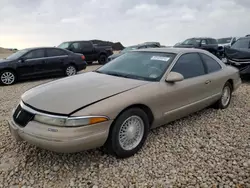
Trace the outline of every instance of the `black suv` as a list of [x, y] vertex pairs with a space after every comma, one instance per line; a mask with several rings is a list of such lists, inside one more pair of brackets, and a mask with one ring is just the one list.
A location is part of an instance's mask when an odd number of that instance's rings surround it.
[[210, 52], [218, 57], [219, 57], [218, 47], [218, 43], [216, 39], [207, 37], [202, 37], [198, 38], [191, 38], [187, 39], [183, 42], [179, 43], [175, 45], [174, 46], [174, 47], [179, 48], [197, 48], [206, 50]]
[[120, 56], [129, 51], [137, 49], [150, 48], [155, 48], [164, 47], [162, 46], [161, 46], [159, 42], [144, 42], [144, 43], [136, 45], [130, 46], [129, 46], [125, 48], [117, 54], [114, 54], [108, 57], [108, 61], [110, 61]]
[[75, 53], [80, 53], [84, 55], [88, 64], [92, 64], [94, 61], [98, 61], [100, 65], [101, 64], [105, 64], [107, 61], [108, 56], [112, 55], [113, 53], [112, 47], [110, 46], [101, 46], [93, 44], [91, 41], [67, 41], [69, 42], [64, 42], [57, 47], [61, 48], [66, 49], [71, 51]]

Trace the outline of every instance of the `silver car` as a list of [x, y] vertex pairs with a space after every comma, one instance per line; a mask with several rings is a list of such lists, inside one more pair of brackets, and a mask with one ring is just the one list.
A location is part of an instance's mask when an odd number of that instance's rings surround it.
[[128, 157], [138, 152], [145, 142], [150, 129], [155, 128], [210, 106], [222, 109], [229, 107], [232, 94], [242, 83], [237, 69], [222, 63], [217, 57], [206, 51], [197, 49], [173, 48], [156, 48], [131, 51], [111, 61], [95, 71], [57, 80], [31, 89], [22, 95], [20, 104], [14, 109], [9, 125], [12, 135], [18, 140], [24, 140], [39, 147], [58, 152], [75, 152], [104, 146], [107, 151], [121, 158]]

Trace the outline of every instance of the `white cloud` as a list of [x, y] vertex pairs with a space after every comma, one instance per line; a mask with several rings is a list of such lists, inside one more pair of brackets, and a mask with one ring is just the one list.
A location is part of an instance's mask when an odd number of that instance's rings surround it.
[[241, 36], [250, 33], [250, 16], [249, 12], [250, 4], [250, 0], [212, 0], [208, 1], [204, 0], [137, 0], [93, 0], [89, 1], [85, 0], [38, 0], [34, 1], [28, 0], [23, 0], [21, 4], [19, 0], [0, 0], [0, 16], [1, 20], [0, 31], [0, 46], [22, 48], [34, 46], [54, 46], [64, 41], [73, 40], [79, 40], [98, 39], [114, 41], [119, 41], [126, 45], [131, 45], [146, 41], [158, 41], [165, 45], [171, 45], [184, 39], [189, 37], [200, 36], [223, 37], [224, 36]]

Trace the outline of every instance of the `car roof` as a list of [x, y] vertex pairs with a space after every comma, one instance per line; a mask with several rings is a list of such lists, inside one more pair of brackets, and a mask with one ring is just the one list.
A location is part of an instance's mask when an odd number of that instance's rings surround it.
[[209, 37], [193, 37], [188, 39], [212, 39], [217, 40], [215, 38]]
[[205, 50], [194, 48], [174, 48], [172, 47], [168, 48], [164, 47], [166, 48], [150, 48], [142, 49], [134, 50], [132, 51], [137, 51], [152, 52], [158, 52], [173, 53], [177, 54], [181, 53], [196, 52], [206, 52]]
[[[30, 48], [26, 48], [22, 50], [31, 50], [44, 49], [60, 49], [62, 48], [54, 47], [34, 47]], [[64, 50], [63, 48], [62, 50]]]

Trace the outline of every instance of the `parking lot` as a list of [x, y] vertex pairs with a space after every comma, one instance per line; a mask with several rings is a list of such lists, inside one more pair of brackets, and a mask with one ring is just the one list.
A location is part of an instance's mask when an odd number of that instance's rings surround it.
[[[17, 143], [13, 140], [9, 132], [7, 121], [10, 116], [11, 110], [16, 106], [19, 101], [21, 94], [30, 88], [43, 83], [53, 80], [54, 79], [46, 79], [42, 80], [25, 82], [6, 87], [0, 87], [0, 129], [1, 133], [0, 150], [0, 187], [96, 187], [205, 187], [210, 187], [220, 185], [220, 187], [234, 187], [242, 185], [250, 188], [250, 110], [249, 106], [250, 102], [250, 81], [246, 80], [239, 89], [233, 96], [232, 102], [229, 108], [224, 110], [206, 109], [200, 112], [157, 129], [153, 130], [150, 134], [146, 144], [140, 152], [131, 158], [121, 160], [105, 154], [100, 149], [82, 152], [74, 154], [59, 154], [40, 149], [30, 145], [25, 142]], [[88, 66], [87, 71], [94, 70], [98, 65]]]

